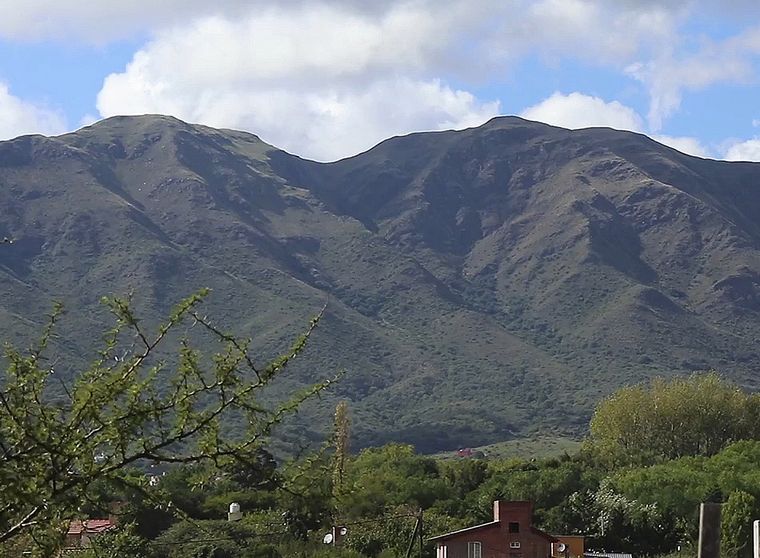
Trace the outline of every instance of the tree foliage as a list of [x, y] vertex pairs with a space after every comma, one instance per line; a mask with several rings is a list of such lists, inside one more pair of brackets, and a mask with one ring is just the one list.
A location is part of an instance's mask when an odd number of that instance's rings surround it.
[[[63, 527], [78, 513], [77, 509], [92, 498], [97, 481], [116, 480], [122, 470], [141, 462], [186, 463], [209, 462], [222, 469], [260, 461], [262, 446], [272, 427], [309, 397], [323, 390], [331, 380], [317, 384], [288, 400], [267, 405], [260, 396], [289, 362], [300, 354], [322, 315], [317, 316], [288, 352], [263, 365], [255, 364], [250, 349], [251, 340], [239, 338], [219, 328], [198, 310], [207, 292], [203, 291], [182, 301], [162, 324], [150, 332], [135, 315], [128, 299], [112, 298], [103, 300], [115, 317], [115, 327], [107, 333], [97, 359], [68, 386], [51, 368], [50, 342], [62, 309], [57, 306], [38, 344], [26, 352], [7, 346], [6, 355], [8, 366], [0, 390], [0, 495], [0, 543], [28, 533], [49, 553], [53, 552]], [[219, 350], [206, 358], [195, 347], [193, 340], [209, 336], [218, 342]], [[232, 438], [222, 424], [231, 419], [245, 423], [243, 434]], [[49, 396], [54, 388], [66, 395], [55, 399]]]
[[334, 419], [334, 447], [332, 479], [333, 491], [333, 495], [337, 501], [343, 490], [346, 462], [348, 458], [350, 435], [350, 420], [348, 412], [348, 404], [344, 401], [340, 401], [336, 407]]
[[752, 523], [756, 509], [755, 497], [751, 494], [740, 489], [731, 493], [722, 507], [721, 514], [721, 553], [728, 558], [737, 558], [744, 555], [744, 550], [748, 551], [751, 547], [752, 536]]
[[669, 380], [655, 379], [651, 383], [622, 388], [598, 405], [590, 424], [590, 443], [597, 456], [624, 463], [644, 463], [695, 455], [713, 455], [735, 440], [757, 439], [760, 435], [760, 396], [746, 393], [714, 373]]

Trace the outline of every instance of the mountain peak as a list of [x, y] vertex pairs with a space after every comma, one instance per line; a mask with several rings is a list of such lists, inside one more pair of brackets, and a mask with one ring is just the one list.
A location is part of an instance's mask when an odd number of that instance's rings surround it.
[[[359, 445], [395, 440], [415, 443], [423, 450], [475, 445], [540, 430], [575, 435], [583, 430], [596, 400], [622, 384], [713, 367], [746, 386], [757, 387], [756, 333], [760, 327], [760, 164], [737, 165], [688, 157], [635, 134], [602, 128], [572, 131], [514, 117], [500, 117], [468, 130], [416, 134], [390, 139], [355, 157], [326, 164], [307, 161], [271, 147], [252, 134], [189, 124], [167, 116], [118, 116], [57, 138], [28, 137], [0, 144], [0, 236], [15, 239], [0, 250], [0, 331], [5, 339], [27, 342], [45, 320], [50, 300], [63, 300], [69, 309], [56, 347], [72, 376], [92, 354], [91, 339], [98, 339], [107, 318], [96, 303], [102, 294], [132, 292], [145, 325], [156, 323], [176, 301], [202, 287], [213, 287], [208, 312], [239, 333], [251, 336], [263, 359], [277, 352], [329, 300], [327, 315], [308, 351], [287, 377], [295, 386], [348, 369], [334, 396], [353, 401]], [[304, 410], [301, 432], [317, 421], [329, 422], [330, 405]]]

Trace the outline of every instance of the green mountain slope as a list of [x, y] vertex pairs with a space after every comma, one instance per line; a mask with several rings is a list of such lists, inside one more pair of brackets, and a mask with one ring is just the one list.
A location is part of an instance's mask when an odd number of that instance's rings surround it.
[[93, 354], [92, 341], [106, 318], [97, 301], [102, 294], [134, 291], [139, 312], [154, 321], [180, 298], [205, 285], [213, 288], [208, 312], [256, 339], [263, 358], [278, 351], [328, 299], [327, 318], [300, 365], [288, 374], [285, 390], [344, 368], [346, 376], [329, 398], [308, 408], [299, 419], [298, 435], [316, 436], [337, 397], [350, 399], [357, 445], [409, 440], [425, 451], [488, 443], [538, 431], [568, 436], [582, 432], [595, 401], [620, 385], [653, 376], [715, 367], [747, 387], [757, 388], [760, 307], [760, 164], [709, 161], [686, 156], [640, 135], [604, 129], [570, 131], [507, 116], [462, 132], [423, 133], [387, 140], [365, 154], [328, 164], [313, 163], [278, 150], [251, 134], [187, 124], [166, 116], [117, 117], [57, 138], [31, 136], [0, 143], [0, 234], [17, 240], [0, 246], [0, 335], [9, 340], [27, 339], [43, 320], [53, 299], [63, 299], [69, 311], [59, 343], [65, 375]]

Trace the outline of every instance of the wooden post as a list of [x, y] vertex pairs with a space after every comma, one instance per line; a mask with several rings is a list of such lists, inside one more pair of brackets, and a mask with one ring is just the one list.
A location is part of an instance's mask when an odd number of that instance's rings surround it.
[[700, 508], [699, 539], [698, 558], [720, 558], [720, 534], [721, 512], [721, 504], [715, 503], [701, 503]]

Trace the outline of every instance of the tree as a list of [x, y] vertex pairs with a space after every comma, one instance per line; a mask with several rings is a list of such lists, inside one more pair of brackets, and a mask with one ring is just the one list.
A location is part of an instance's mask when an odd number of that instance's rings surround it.
[[620, 389], [598, 405], [590, 424], [590, 446], [598, 456], [624, 463], [646, 463], [686, 456], [714, 455], [733, 441], [759, 438], [758, 421], [760, 414], [760, 396], [745, 393], [715, 373], [666, 380], [660, 378], [653, 380], [649, 385], [643, 384]]
[[344, 401], [340, 401], [336, 407], [334, 421], [334, 440], [335, 452], [333, 458], [333, 496], [337, 501], [342, 493], [345, 474], [346, 461], [348, 457], [350, 436], [350, 421], [348, 411], [348, 404]]
[[92, 540], [91, 547], [83, 551], [79, 554], [79, 558], [144, 558], [148, 552], [148, 546], [146, 542], [136, 534], [133, 525], [126, 525], [118, 529], [107, 532]]
[[731, 493], [722, 507], [721, 516], [721, 551], [724, 556], [736, 558], [744, 555], [743, 550], [751, 548], [752, 532], [752, 522], [755, 510], [755, 498], [749, 493], [739, 490]]
[[[64, 526], [75, 516], [80, 505], [92, 497], [94, 482], [115, 479], [124, 468], [148, 461], [163, 463], [210, 463], [219, 468], [260, 462], [262, 445], [273, 426], [311, 396], [325, 389], [333, 380], [324, 380], [286, 401], [267, 405], [261, 399], [261, 393], [303, 349], [325, 309], [317, 315], [287, 353], [262, 366], [255, 364], [250, 349], [251, 340], [239, 338], [220, 329], [198, 310], [208, 291], [204, 290], [182, 301], [151, 334], [133, 312], [129, 299], [109, 298], [103, 300], [115, 317], [115, 326], [106, 335], [97, 360], [70, 385], [58, 380], [49, 363], [49, 344], [62, 309], [57, 305], [39, 342], [29, 351], [6, 348], [8, 365], [0, 391], [0, 495], [0, 544], [28, 533], [47, 554], [54, 552]], [[210, 338], [220, 345], [215, 355], [205, 357], [195, 347], [198, 340]], [[227, 419], [245, 422], [245, 432], [231, 437], [221, 426]], [[54, 386], [65, 394], [56, 401], [49, 395]], [[175, 358], [168, 357], [172, 343], [177, 345]]]
[[574, 493], [567, 498], [572, 514], [582, 520], [581, 531], [587, 538], [587, 544], [592, 548], [613, 548], [618, 550], [646, 556], [657, 555], [672, 551], [676, 548], [683, 535], [675, 518], [672, 514], [660, 509], [656, 504], [644, 504], [617, 492], [608, 480], [603, 480], [596, 491]]

